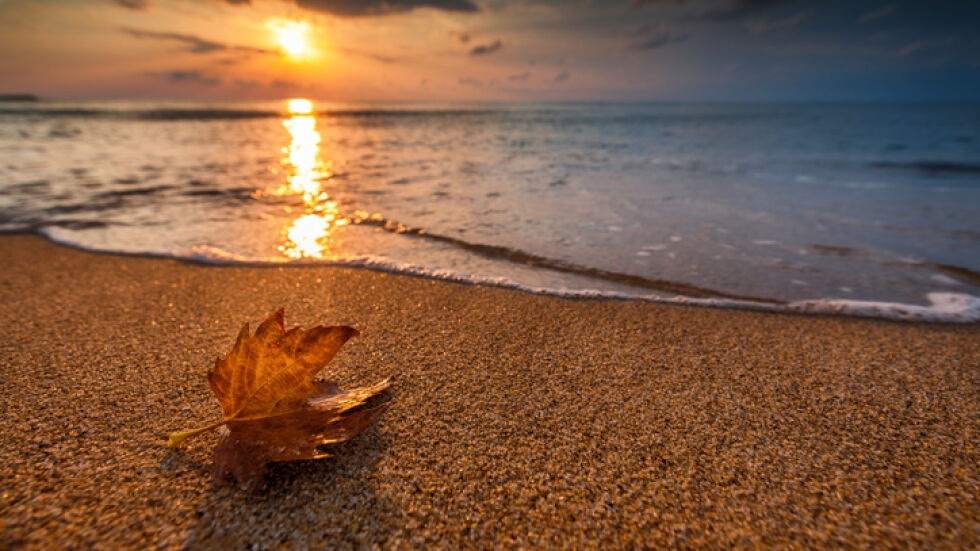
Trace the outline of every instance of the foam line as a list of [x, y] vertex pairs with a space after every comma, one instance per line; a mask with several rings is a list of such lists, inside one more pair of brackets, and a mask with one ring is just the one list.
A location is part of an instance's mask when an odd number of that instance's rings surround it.
[[[926, 295], [930, 305], [919, 305], [891, 302], [866, 301], [826, 298], [779, 304], [740, 299], [691, 297], [679, 295], [633, 294], [585, 289], [575, 290], [528, 286], [505, 277], [492, 277], [469, 275], [457, 271], [437, 269], [400, 262], [381, 257], [366, 256], [337, 260], [296, 260], [280, 258], [257, 259], [239, 256], [213, 246], [199, 245], [183, 252], [173, 251], [169, 254], [145, 253], [121, 253], [131, 256], [163, 257], [211, 265], [238, 266], [291, 266], [320, 265], [359, 268], [458, 283], [504, 288], [530, 293], [577, 299], [604, 299], [637, 300], [651, 303], [816, 315], [841, 315], [913, 322], [968, 323], [980, 323], [980, 297], [958, 293], [933, 292]], [[53, 228], [44, 228], [40, 233], [56, 243], [91, 252], [121, 254], [115, 251], [107, 251], [81, 246], [59, 237]]]

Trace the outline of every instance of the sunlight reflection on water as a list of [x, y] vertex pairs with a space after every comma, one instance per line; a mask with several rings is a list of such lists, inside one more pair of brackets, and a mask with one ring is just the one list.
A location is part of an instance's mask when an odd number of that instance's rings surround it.
[[278, 249], [289, 258], [322, 258], [329, 253], [328, 242], [332, 229], [345, 225], [348, 221], [338, 215], [338, 206], [322, 188], [321, 182], [327, 181], [332, 176], [329, 163], [322, 160], [320, 153], [321, 136], [317, 130], [312, 101], [301, 99], [293, 99], [286, 103], [290, 116], [283, 120], [283, 125], [291, 135], [290, 146], [282, 148], [282, 164], [287, 167], [287, 184], [277, 190], [278, 195], [302, 194], [307, 211], [282, 231], [287, 242]]

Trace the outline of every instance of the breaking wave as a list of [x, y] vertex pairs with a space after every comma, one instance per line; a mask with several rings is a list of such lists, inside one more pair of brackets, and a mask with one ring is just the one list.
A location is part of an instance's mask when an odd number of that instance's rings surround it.
[[452, 270], [439, 269], [373, 256], [364, 256], [332, 260], [269, 258], [249, 258], [207, 245], [198, 245], [184, 251], [172, 251], [168, 253], [125, 253], [82, 246], [67, 239], [54, 228], [42, 228], [36, 232], [56, 243], [89, 252], [174, 259], [209, 265], [238, 266], [333, 266], [359, 268], [382, 272], [406, 275], [456, 283], [487, 286], [573, 299], [605, 299], [634, 300], [662, 304], [698, 306], [782, 313], [840, 315], [912, 322], [969, 323], [980, 323], [980, 297], [959, 293], [933, 292], [925, 294], [929, 305], [919, 305], [894, 302], [852, 300], [833, 298], [825, 298], [784, 303], [764, 299], [732, 298], [725, 296], [689, 296], [667, 292], [663, 294], [645, 293], [635, 294], [585, 289], [581, 290], [560, 289], [525, 285], [506, 277], [491, 277], [472, 275]]

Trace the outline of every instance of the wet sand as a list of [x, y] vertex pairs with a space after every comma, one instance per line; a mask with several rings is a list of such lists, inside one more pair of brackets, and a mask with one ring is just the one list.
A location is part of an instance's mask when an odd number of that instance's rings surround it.
[[[212, 267], [167, 260], [92, 254], [57, 246], [35, 236], [4, 236], [0, 238], [0, 312], [5, 336], [0, 344], [0, 547], [228, 548], [386, 547], [419, 548], [783, 546], [809, 548], [908, 546], [966, 548], [980, 546], [980, 329], [976, 326], [925, 325], [834, 317], [813, 317], [613, 301], [571, 300], [338, 267]], [[252, 495], [211, 483], [210, 465], [216, 434], [197, 437], [177, 452], [165, 448], [166, 433], [207, 424], [221, 413], [204, 377], [215, 356], [227, 353], [242, 322], [256, 323], [282, 305], [288, 325], [350, 324], [362, 331], [321, 374], [351, 387], [395, 375], [394, 404], [376, 425], [326, 459], [273, 466], [266, 494]]]

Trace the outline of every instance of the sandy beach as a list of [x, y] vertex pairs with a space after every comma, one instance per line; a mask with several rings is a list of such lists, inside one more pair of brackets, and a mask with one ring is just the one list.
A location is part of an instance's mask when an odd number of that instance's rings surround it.
[[[436, 548], [593, 547], [971, 548], [980, 545], [980, 333], [977, 326], [926, 325], [847, 318], [786, 315], [617, 301], [572, 300], [360, 270], [331, 267], [214, 267], [169, 260], [94, 254], [57, 246], [35, 236], [0, 236], [0, 308], [5, 334], [0, 347], [0, 548]], [[210, 480], [214, 432], [194, 439], [177, 452], [165, 446], [166, 433], [207, 424], [221, 415], [204, 377], [216, 355], [227, 353], [242, 322], [256, 323], [285, 306], [287, 325], [349, 324], [362, 331], [320, 375], [348, 387], [396, 376], [393, 405], [373, 428], [338, 449], [334, 459], [274, 465], [266, 494], [250, 495]]]

